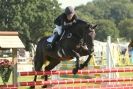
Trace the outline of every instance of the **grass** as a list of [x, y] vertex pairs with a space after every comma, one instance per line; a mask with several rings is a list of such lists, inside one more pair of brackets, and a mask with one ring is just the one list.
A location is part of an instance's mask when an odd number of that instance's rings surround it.
[[128, 78], [129, 77], [133, 77], [133, 73], [131, 72], [128, 72], [124, 73], [119, 73], [120, 77]]
[[[33, 81], [34, 76], [20, 76], [22, 77], [18, 77], [18, 82], [29, 82]], [[12, 75], [11, 75], [9, 80], [7, 84], [12, 84], [12, 77], [11, 79]], [[18, 88], [20, 89], [28, 89], [30, 87], [28, 86], [24, 87], [26, 86], [22, 87], [22, 86]], [[3, 85], [2, 80], [0, 77], [0, 85]], [[38, 75], [38, 81], [42, 80], [40, 75], [39, 77]]]

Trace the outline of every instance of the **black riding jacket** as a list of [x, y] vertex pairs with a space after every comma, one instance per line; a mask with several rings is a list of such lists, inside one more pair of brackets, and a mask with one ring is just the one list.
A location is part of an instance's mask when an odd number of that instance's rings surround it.
[[54, 22], [55, 25], [62, 26], [62, 28], [67, 26], [71, 26], [74, 22], [75, 24], [77, 20], [77, 16], [75, 14], [72, 19], [72, 20], [69, 21], [67, 18], [66, 14], [64, 13], [63, 13], [57, 17]]

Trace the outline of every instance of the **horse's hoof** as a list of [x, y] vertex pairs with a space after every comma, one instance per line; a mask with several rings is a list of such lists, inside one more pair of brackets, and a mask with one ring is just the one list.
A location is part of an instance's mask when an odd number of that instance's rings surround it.
[[45, 86], [42, 86], [42, 88], [47, 88], [47, 85], [43, 85]]
[[29, 89], [35, 89], [35, 86], [30, 86]]
[[74, 68], [73, 70], [73, 74], [76, 74], [78, 72], [78, 68]]

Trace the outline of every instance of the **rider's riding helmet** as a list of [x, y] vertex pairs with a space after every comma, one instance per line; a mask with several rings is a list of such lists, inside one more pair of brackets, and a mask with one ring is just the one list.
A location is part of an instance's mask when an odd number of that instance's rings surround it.
[[69, 14], [75, 13], [75, 11], [73, 7], [69, 6], [67, 8], [66, 6], [65, 13], [67, 15], [71, 15]]

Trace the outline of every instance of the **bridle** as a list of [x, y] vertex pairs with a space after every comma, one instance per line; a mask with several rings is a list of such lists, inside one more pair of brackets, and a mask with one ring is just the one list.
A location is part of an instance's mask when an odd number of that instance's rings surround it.
[[93, 41], [94, 39], [96, 34], [94, 28], [95, 30], [96, 25], [93, 27], [92, 25], [88, 25], [86, 30], [84, 30], [83, 35], [82, 41], [82, 45], [80, 46], [83, 46], [87, 48], [89, 50], [92, 46], [93, 48], [94, 43], [93, 45]]

